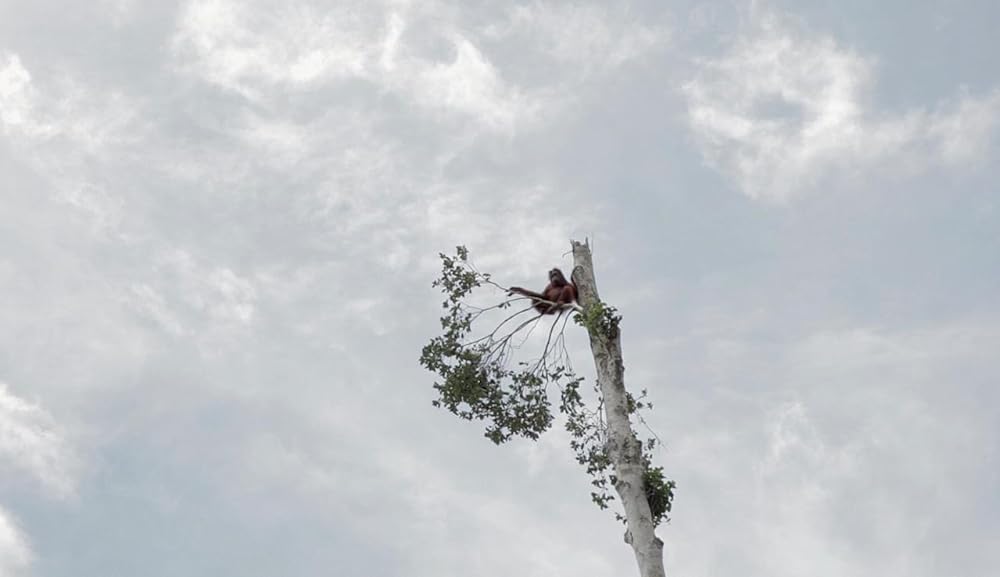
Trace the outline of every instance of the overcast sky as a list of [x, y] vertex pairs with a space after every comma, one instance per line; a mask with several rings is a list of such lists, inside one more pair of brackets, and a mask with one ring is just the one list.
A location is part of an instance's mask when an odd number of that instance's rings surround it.
[[[606, 576], [635, 574], [635, 562], [612, 515], [590, 503], [588, 481], [558, 427], [537, 443], [490, 444], [479, 427], [431, 407], [433, 376], [417, 365], [420, 348], [439, 328], [438, 253], [462, 244], [501, 283], [541, 288], [550, 266], [571, 267], [568, 239], [591, 238], [601, 296], [622, 311], [627, 385], [648, 390], [656, 409], [646, 420], [666, 444], [655, 456], [678, 485], [673, 521], [662, 528], [668, 574], [686, 577], [992, 577], [1000, 564], [1000, 41], [1000, 10], [992, 0], [699, 2], [276, 1], [0, 0], [0, 575], [7, 577]], [[594, 371], [581, 328], [570, 326], [574, 365], [587, 377]]]

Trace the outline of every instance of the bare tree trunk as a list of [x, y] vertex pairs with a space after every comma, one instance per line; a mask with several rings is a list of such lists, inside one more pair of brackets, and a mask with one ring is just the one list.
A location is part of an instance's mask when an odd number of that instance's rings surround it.
[[[589, 334], [591, 347], [595, 362], [598, 382], [602, 393], [608, 430], [608, 450], [616, 479], [615, 486], [624, 508], [627, 527], [625, 540], [633, 548], [641, 577], [665, 577], [663, 562], [663, 542], [655, 535], [651, 512], [644, 488], [641, 444], [630, 424], [627, 399], [623, 376], [624, 368], [621, 351], [620, 334], [616, 329], [609, 335], [590, 329]], [[586, 310], [588, 306], [600, 301], [597, 290], [589, 244], [572, 241], [574, 261], [573, 279], [577, 287], [579, 304]]]

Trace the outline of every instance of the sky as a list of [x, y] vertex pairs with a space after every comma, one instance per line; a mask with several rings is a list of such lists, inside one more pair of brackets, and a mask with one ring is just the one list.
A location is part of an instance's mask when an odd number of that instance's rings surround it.
[[[542, 288], [550, 267], [572, 268], [569, 240], [590, 238], [601, 297], [621, 311], [627, 387], [649, 390], [648, 426], [664, 443], [654, 456], [678, 485], [671, 523], [660, 527], [668, 574], [687, 577], [993, 576], [1000, 563], [1000, 190], [1000, 9], [990, 0], [863, 2], [859, 0], [606, 2], [280, 1], [0, 0], [0, 575], [6, 577], [191, 576], [598, 576], [635, 574], [635, 561], [611, 512], [597, 510], [559, 424], [537, 443], [518, 440], [497, 448], [480, 428], [432, 407], [434, 376], [418, 366], [419, 349], [440, 329], [439, 254], [465, 244], [477, 266], [503, 284]], [[582, 328], [566, 329], [575, 368], [590, 379], [594, 369]]]

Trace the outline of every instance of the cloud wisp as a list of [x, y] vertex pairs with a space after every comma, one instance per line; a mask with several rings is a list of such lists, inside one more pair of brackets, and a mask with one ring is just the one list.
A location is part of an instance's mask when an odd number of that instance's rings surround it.
[[40, 406], [16, 396], [8, 390], [7, 385], [0, 383], [0, 465], [26, 475], [38, 481], [46, 493], [62, 498], [69, 497], [74, 494], [78, 464], [63, 432], [49, 413]]
[[[44, 408], [14, 395], [5, 383], [0, 383], [0, 472], [6, 480], [26, 479], [30, 485], [36, 485], [43, 493], [61, 500], [75, 496], [79, 462], [62, 429]], [[35, 557], [28, 537], [11, 515], [0, 505], [0, 574], [13, 576], [26, 575]]]
[[739, 189], [752, 198], [781, 202], [813, 189], [836, 175], [856, 176], [888, 167], [909, 171], [930, 165], [964, 166], [985, 154], [1000, 122], [1000, 87], [982, 96], [960, 91], [956, 97], [932, 107], [907, 110], [897, 114], [876, 112], [869, 104], [876, 73], [874, 60], [845, 47], [829, 36], [814, 37], [775, 14], [755, 14], [749, 26], [722, 57], [699, 60], [695, 76], [682, 88], [687, 101], [689, 123], [706, 162], [730, 178]]
[[26, 538], [22, 531], [2, 508], [0, 508], [0, 573], [9, 577], [19, 577], [26, 574], [34, 558], [34, 555]]

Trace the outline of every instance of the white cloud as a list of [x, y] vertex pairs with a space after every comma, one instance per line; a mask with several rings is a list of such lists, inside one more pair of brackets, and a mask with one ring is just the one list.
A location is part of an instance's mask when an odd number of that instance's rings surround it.
[[963, 89], [955, 101], [929, 118], [928, 134], [938, 143], [942, 157], [949, 163], [958, 164], [976, 160], [986, 155], [986, 149], [996, 137], [997, 130], [1000, 125], [1000, 88], [982, 97], [977, 97]]
[[75, 490], [77, 463], [62, 430], [47, 411], [38, 405], [22, 399], [9, 392], [6, 384], [0, 383], [0, 467], [8, 468], [25, 473], [37, 479], [47, 491], [58, 497], [72, 496]]
[[80, 211], [90, 223], [92, 230], [96, 232], [105, 232], [116, 231], [123, 217], [124, 205], [122, 200], [111, 195], [104, 188], [85, 181], [79, 180], [75, 182], [63, 182], [60, 188], [62, 193], [58, 199]]
[[[499, 278], [514, 275], [536, 274], [558, 264], [552, 260], [555, 255], [565, 254], [569, 248], [568, 241], [575, 234], [597, 225], [600, 206], [587, 207], [571, 206], [571, 200], [564, 200], [547, 186], [508, 189], [496, 194], [473, 183], [439, 189], [430, 201], [426, 211], [427, 227], [441, 241], [439, 246], [453, 246], [459, 242], [467, 243], [479, 266], [494, 273]], [[435, 271], [440, 265], [435, 256], [429, 267]], [[538, 210], [539, 202], [550, 202], [546, 211]], [[505, 215], [503, 219], [490, 218], [495, 214]], [[496, 251], [495, 246], [505, 246], [506, 250]], [[468, 194], [470, 189], [477, 194]]]
[[253, 283], [248, 279], [240, 276], [227, 267], [201, 265], [189, 252], [177, 250], [166, 254], [162, 257], [160, 265], [164, 268], [167, 275], [175, 279], [178, 294], [184, 303], [199, 313], [207, 313], [210, 318], [225, 323], [248, 324], [253, 320], [255, 308], [256, 292]]
[[[506, 134], [522, 126], [530, 126], [543, 118], [542, 108], [557, 108], [575, 96], [572, 85], [593, 72], [612, 70], [660, 45], [667, 36], [663, 29], [644, 25], [628, 17], [627, 10], [610, 10], [593, 4], [550, 6], [536, 3], [512, 8], [500, 24], [483, 27], [467, 26], [462, 20], [463, 11], [433, 4], [385, 3], [343, 4], [335, 8], [267, 2], [250, 7], [225, 0], [192, 0], [186, 5], [172, 42], [178, 68], [258, 103], [279, 92], [308, 90], [317, 86], [354, 81], [432, 112], [446, 112], [457, 119], [472, 118], [480, 127]], [[552, 66], [541, 87], [529, 89], [511, 80], [482, 47], [487, 43], [496, 46], [498, 41], [533, 50]]]
[[186, 325], [194, 325], [201, 337], [220, 335], [231, 329], [252, 325], [256, 314], [257, 289], [254, 281], [238, 274], [228, 267], [203, 264], [185, 250], [164, 251], [155, 261], [155, 271], [158, 277], [155, 286], [147, 283], [135, 283], [131, 285], [124, 299], [133, 309], [152, 320], [167, 332], [177, 336], [190, 332]]
[[135, 310], [151, 319], [164, 330], [173, 335], [179, 336], [185, 333], [185, 329], [176, 316], [170, 309], [162, 295], [154, 288], [146, 284], [137, 283], [130, 286], [130, 293], [126, 298], [126, 302], [132, 306]]
[[13, 156], [51, 185], [53, 196], [61, 202], [75, 208], [90, 224], [91, 232], [101, 236], [116, 233], [123, 214], [123, 202], [93, 175], [102, 161], [126, 159], [135, 149], [136, 142], [142, 141], [149, 123], [140, 118], [138, 105], [119, 91], [96, 88], [75, 81], [72, 76], [58, 73], [34, 76], [25, 66], [18, 55], [0, 53], [0, 134], [5, 133], [17, 144]]
[[840, 505], [834, 498], [843, 480], [855, 476], [855, 459], [851, 446], [837, 447], [828, 445], [813, 424], [806, 407], [800, 402], [788, 402], [777, 405], [769, 416], [767, 452], [758, 467], [755, 505], [759, 521], [756, 533], [760, 546], [771, 553], [765, 562], [771, 575], [799, 575], [803, 572], [833, 577], [859, 574], [850, 559], [831, 550], [829, 544], [836, 540], [823, 520], [836, 513]]
[[521, 119], [530, 118], [536, 114], [538, 103], [509, 87], [501, 79], [497, 70], [467, 38], [458, 37], [454, 40], [455, 56], [453, 61], [446, 63], [437, 63], [422, 71], [416, 84], [419, 99], [425, 106], [442, 108], [466, 114], [479, 120], [482, 124], [491, 128], [509, 130]]
[[[319, 426], [323, 433], [312, 440], [301, 436], [294, 445], [268, 433], [247, 441], [242, 451], [242, 471], [235, 473], [247, 481], [241, 485], [255, 499], [274, 490], [278, 499], [302, 499], [308, 503], [320, 503], [325, 515], [336, 517], [353, 515], [357, 505], [376, 498], [399, 513], [389, 546], [408, 563], [421, 568], [420, 574], [452, 574], [459, 566], [483, 576], [516, 574], [529, 576], [613, 574], [610, 562], [597, 551], [577, 552], [575, 537], [588, 529], [581, 527], [558, 530], [558, 519], [539, 520], [529, 498], [518, 500], [492, 488], [477, 488], [474, 483], [446, 475], [437, 461], [444, 456], [431, 450], [422, 456], [403, 445], [379, 441], [376, 448], [367, 446], [372, 441], [364, 433], [379, 420], [364, 420], [346, 406], [353, 402], [345, 397], [338, 408], [323, 412]], [[375, 518], [364, 516], [353, 526], [354, 531], [384, 533], [385, 527]], [[353, 465], [353, 474], [345, 475], [351, 455], [361, 449], [372, 457]], [[459, 548], [438, 546], [459, 539], [465, 544]], [[343, 443], [330, 446], [328, 439], [343, 439]], [[515, 556], [508, 555], [510, 549], [521, 552]], [[472, 439], [472, 446], [486, 441]], [[552, 559], [564, 559], [557, 567]]]
[[110, 19], [117, 28], [128, 23], [131, 18], [136, 14], [136, 0], [99, 0], [99, 6]]
[[33, 139], [61, 137], [84, 151], [92, 153], [113, 142], [134, 141], [142, 130], [136, 124], [137, 111], [135, 106], [119, 92], [97, 93], [68, 78], [57, 78], [44, 90], [37, 86], [33, 76], [17, 54], [0, 54], [0, 123], [8, 133], [21, 134]]
[[6, 131], [20, 130], [33, 136], [43, 136], [51, 133], [54, 129], [38, 122], [34, 116], [34, 108], [37, 97], [35, 93], [30, 72], [25, 68], [17, 54], [0, 55], [0, 121]]
[[18, 577], [25, 574], [33, 559], [33, 554], [27, 539], [13, 520], [4, 510], [0, 507], [0, 575], [7, 577]]
[[391, 72], [396, 66], [396, 58], [399, 47], [401, 37], [405, 28], [405, 22], [398, 13], [393, 12], [389, 16], [386, 33], [383, 42], [379, 61], [382, 67]]
[[183, 11], [174, 43], [175, 49], [195, 72], [208, 81], [238, 92], [249, 98], [257, 99], [271, 84], [304, 85], [331, 79], [359, 77], [365, 74], [373, 41], [361, 16], [348, 8], [321, 11], [306, 5], [288, 6], [284, 3], [267, 2], [251, 6], [227, 0], [196, 0], [188, 3]]
[[300, 5], [293, 9], [281, 4], [249, 7], [223, 0], [198, 0], [188, 3], [173, 43], [182, 64], [209, 82], [237, 92], [253, 100], [260, 100], [274, 88], [294, 90], [312, 85], [347, 80], [360, 81], [431, 109], [441, 109], [477, 119], [487, 128], [510, 129], [514, 122], [533, 113], [533, 102], [502, 81], [496, 69], [471, 40], [454, 32], [454, 25], [446, 23], [439, 32], [434, 27], [422, 30], [423, 34], [440, 39], [450, 38], [455, 48], [454, 58], [444, 62], [406, 42], [407, 23], [405, 15], [376, 4], [364, 7], [346, 6], [332, 12]]
[[[698, 388], [680, 384], [670, 388], [671, 411], [653, 415], [668, 431], [668, 468], [681, 485], [675, 518], [675, 551], [691, 575], [744, 574], [778, 576], [810, 574], [835, 577], [875, 575], [933, 575], [934, 560], [957, 554], [973, 567], [988, 567], [995, 556], [987, 546], [995, 531], [977, 528], [957, 536], [955, 526], [975, 526], [985, 515], [975, 496], [990, 483], [984, 480], [997, 449], [992, 413], [976, 407], [994, 405], [995, 357], [1000, 338], [995, 319], [973, 319], [913, 328], [842, 327], [786, 337], [777, 347], [760, 336], [767, 318], [756, 318], [754, 331], [744, 332], [742, 318], [725, 332], [746, 352], [736, 356], [711, 349], [711, 332], [696, 339], [709, 353], [696, 359]], [[694, 350], [686, 350], [667, 363], [675, 371]], [[712, 551], [723, 546], [732, 562], [720, 562]], [[728, 372], [720, 379], [710, 377], [715, 364]], [[955, 538], [962, 553], [948, 552]]]
[[660, 25], [650, 25], [634, 18], [626, 7], [587, 3], [560, 3], [535, 1], [511, 7], [506, 21], [490, 25], [484, 30], [486, 37], [516, 41], [526, 40], [538, 46], [541, 53], [574, 73], [584, 77], [597, 72], [608, 72], [644, 55], [667, 42], [669, 38], [668, 30]]
[[874, 61], [840, 45], [831, 37], [815, 37], [787, 25], [783, 19], [769, 15], [754, 17], [751, 32], [739, 38], [723, 57], [700, 62], [698, 74], [684, 86], [690, 123], [706, 161], [735, 181], [741, 190], [753, 198], [781, 201], [805, 191], [835, 172], [852, 174], [891, 162], [909, 166], [941, 161], [952, 163], [970, 160], [982, 153], [1000, 117], [1000, 90], [980, 99], [964, 93], [956, 105], [931, 114], [920, 108], [896, 115], [883, 115], [871, 110], [867, 102], [874, 74]]

